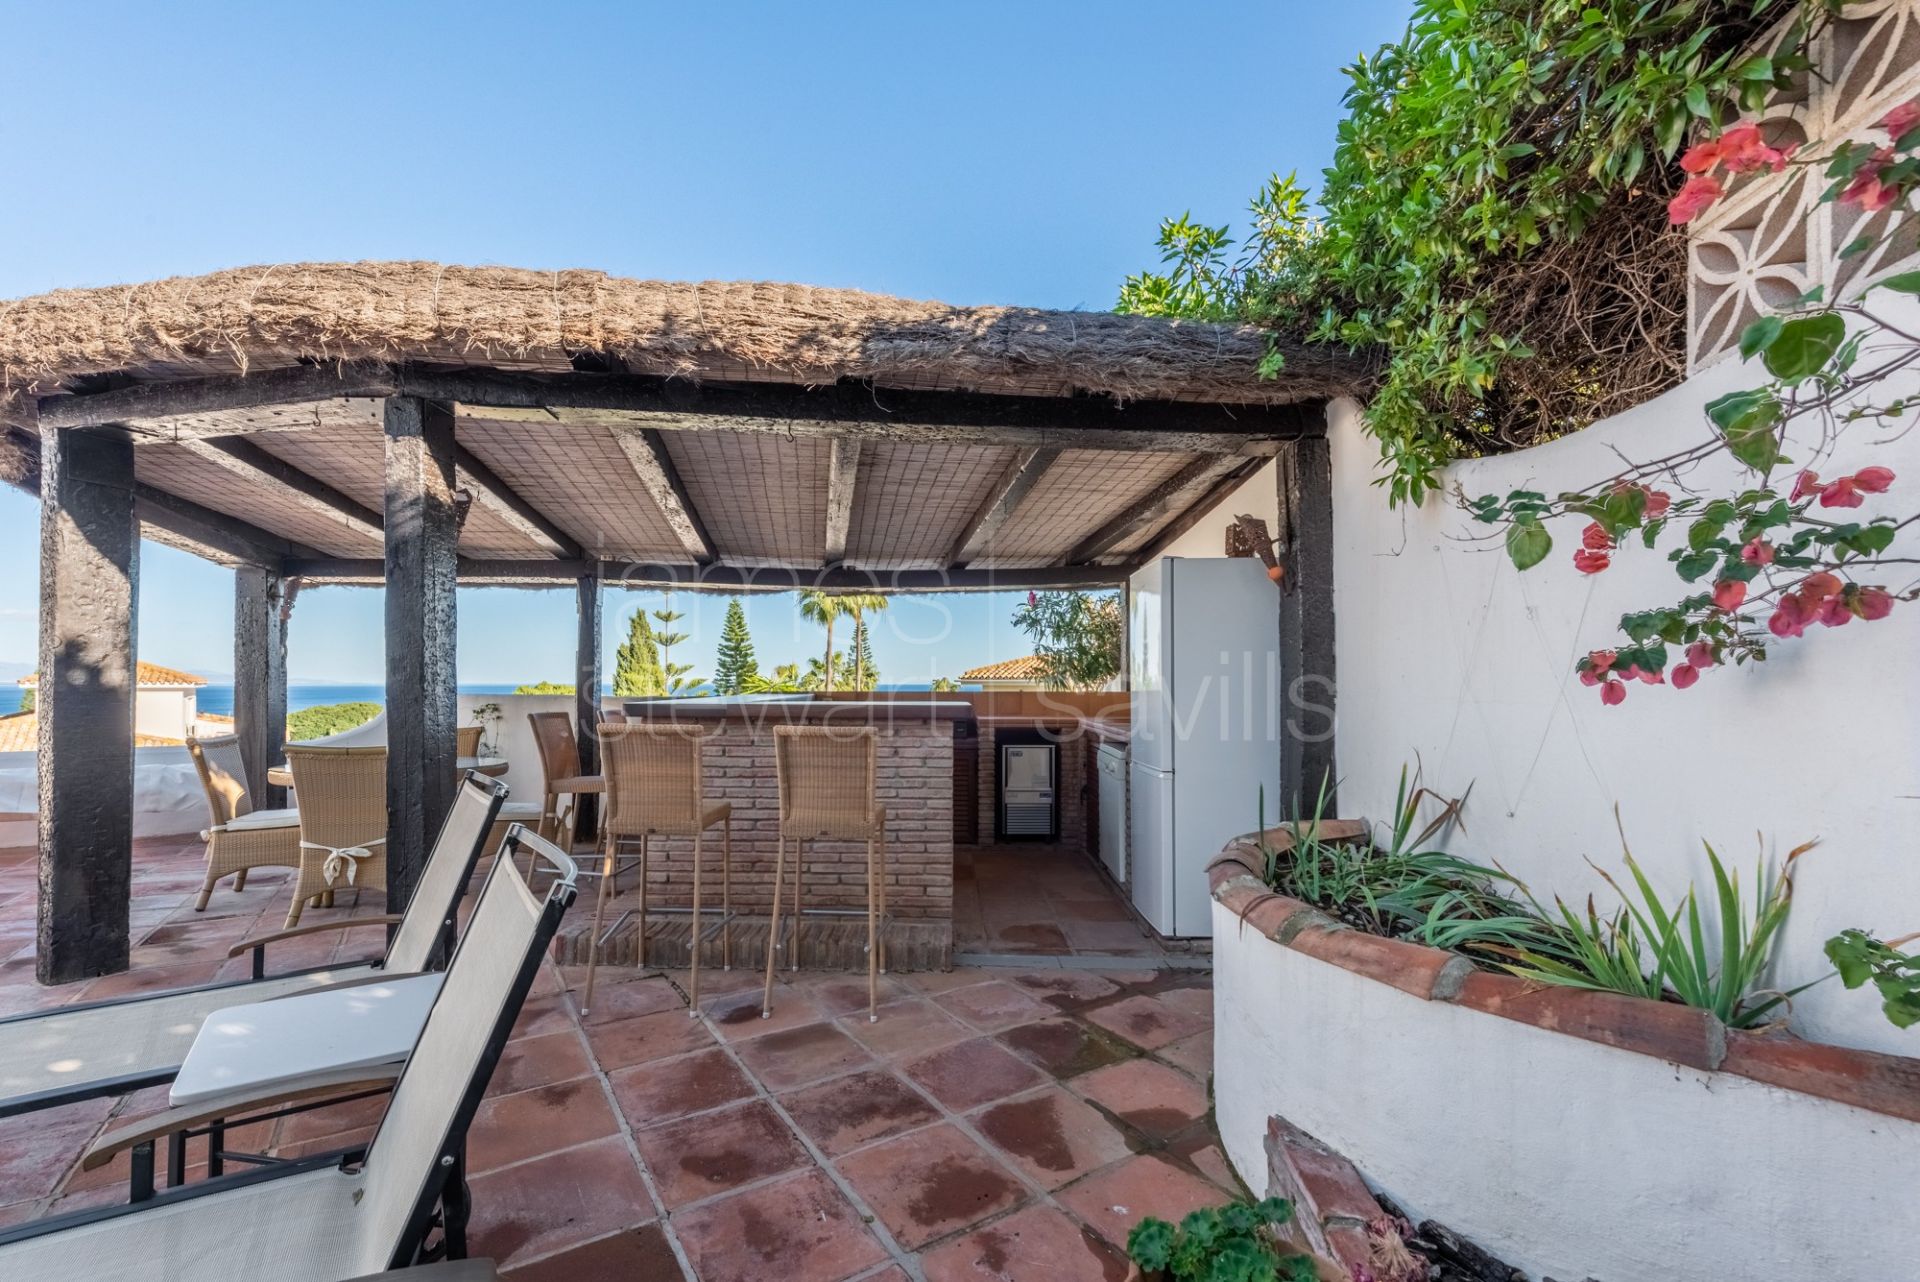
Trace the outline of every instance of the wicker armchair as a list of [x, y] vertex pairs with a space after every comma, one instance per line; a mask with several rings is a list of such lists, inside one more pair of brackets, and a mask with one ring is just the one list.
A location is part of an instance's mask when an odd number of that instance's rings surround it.
[[286, 923], [288, 930], [296, 926], [305, 906], [343, 886], [386, 889], [386, 747], [308, 747], [288, 745], [286, 753], [299, 799], [299, 870]]
[[583, 775], [572, 717], [566, 712], [529, 713], [529, 720], [542, 766], [544, 779], [542, 810], [537, 833], [570, 852], [577, 837], [578, 797], [583, 794], [596, 794], [605, 790], [602, 775]]
[[300, 862], [299, 813], [294, 809], [256, 810], [252, 807], [237, 735], [188, 740], [188, 747], [208, 801], [213, 824], [201, 834], [206, 844], [207, 871], [194, 910], [205, 911], [217, 881], [232, 874], [236, 891], [244, 890], [247, 873], [255, 867], [298, 867]]
[[479, 725], [456, 727], [456, 756], [470, 758], [479, 757], [484, 727]]
[[[606, 901], [621, 868], [621, 851], [637, 848], [637, 856], [628, 865], [638, 867], [637, 962], [645, 967], [649, 919], [647, 871], [652, 837], [691, 837], [692, 845], [691, 907], [657, 910], [690, 913], [690, 1017], [699, 1014], [700, 947], [716, 932], [720, 936], [723, 969], [732, 969], [732, 912], [730, 884], [732, 806], [728, 803], [708, 804], [704, 799], [702, 742], [698, 733], [681, 727], [602, 722], [598, 733], [607, 802], [601, 821], [602, 869], [592, 932], [589, 939], [588, 971], [582, 1013], [591, 1007]], [[703, 921], [704, 833], [716, 825], [722, 827], [720, 916]]]
[[795, 846], [789, 969], [798, 969], [802, 922], [808, 916], [856, 916], [859, 910], [808, 909], [803, 906], [803, 878], [806, 843], [814, 840], [865, 841], [867, 848], [867, 946], [870, 1022], [877, 1020], [877, 976], [886, 969], [884, 934], [888, 924], [883, 851], [885, 812], [877, 803], [876, 772], [878, 733], [874, 727], [779, 726], [774, 729], [779, 805], [774, 891], [767, 946], [762, 1018], [770, 1017], [776, 952], [789, 947], [782, 938], [780, 903], [788, 842]]

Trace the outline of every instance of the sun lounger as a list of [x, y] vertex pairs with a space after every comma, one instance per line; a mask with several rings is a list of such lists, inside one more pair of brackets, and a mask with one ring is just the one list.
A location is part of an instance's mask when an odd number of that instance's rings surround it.
[[[471, 774], [459, 789], [406, 913], [316, 923], [240, 942], [229, 951], [232, 957], [252, 952], [254, 978], [33, 1012], [0, 1020], [0, 1117], [164, 1083], [174, 1076], [207, 1014], [219, 1008], [311, 990], [315, 986], [372, 981], [429, 970], [444, 958], [452, 937], [458, 904], [507, 790], [503, 784]], [[267, 951], [274, 944], [319, 931], [374, 927], [394, 930], [385, 956], [378, 961], [317, 968], [268, 978], [265, 973]]]
[[[573, 862], [549, 843], [515, 828], [490, 873], [412, 1055], [398, 1075], [386, 1113], [365, 1150], [307, 1159], [192, 1184], [128, 1205], [96, 1209], [0, 1230], [0, 1278], [76, 1277], [96, 1282], [172, 1282], [192, 1278], [269, 1279], [273, 1282], [338, 1282], [438, 1258], [463, 1256], [469, 1200], [464, 1178], [465, 1136], [562, 916], [577, 894]], [[513, 857], [518, 850], [547, 863], [557, 874], [542, 901], [533, 896]], [[97, 1151], [152, 1142], [152, 1129], [168, 1122], [150, 1118], [100, 1142]]]

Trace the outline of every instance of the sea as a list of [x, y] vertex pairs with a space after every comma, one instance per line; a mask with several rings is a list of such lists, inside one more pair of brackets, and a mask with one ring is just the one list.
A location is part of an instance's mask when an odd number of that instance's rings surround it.
[[[379, 684], [290, 684], [288, 690], [288, 711], [294, 712], [311, 707], [353, 702], [384, 703], [385, 687]], [[197, 709], [203, 713], [232, 716], [235, 694], [231, 684], [208, 684], [198, 690]], [[9, 683], [0, 686], [0, 716], [19, 711], [24, 691]], [[518, 687], [515, 683], [462, 685], [458, 687], [460, 694], [483, 695], [509, 695]], [[886, 690], [930, 690], [930, 683], [883, 683], [880, 688]], [[603, 693], [611, 698], [612, 688], [610, 683], [603, 686]]]

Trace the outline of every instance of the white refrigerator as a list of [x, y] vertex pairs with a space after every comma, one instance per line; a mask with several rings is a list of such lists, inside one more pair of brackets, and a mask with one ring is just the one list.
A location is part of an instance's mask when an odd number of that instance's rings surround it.
[[1161, 558], [1130, 578], [1128, 653], [1132, 711], [1130, 768], [1131, 892], [1136, 909], [1164, 937], [1202, 937], [1211, 935], [1211, 905], [1206, 867], [1231, 839], [1254, 828], [1263, 785], [1271, 812], [1278, 803], [1282, 682], [1278, 667], [1278, 590], [1256, 558]]

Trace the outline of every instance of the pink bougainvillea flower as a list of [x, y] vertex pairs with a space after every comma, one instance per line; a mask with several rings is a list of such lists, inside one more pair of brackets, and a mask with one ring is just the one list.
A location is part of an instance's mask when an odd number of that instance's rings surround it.
[[1680, 169], [1691, 175], [1706, 174], [1719, 165], [1722, 158], [1721, 142], [1717, 139], [1709, 139], [1696, 144], [1683, 153], [1679, 161]]
[[1864, 500], [1853, 477], [1843, 477], [1821, 488], [1819, 502], [1821, 507], [1850, 508], [1861, 506]]
[[1712, 647], [1709, 642], [1703, 640], [1696, 642], [1689, 646], [1686, 652], [1686, 664], [1697, 670], [1702, 670], [1716, 665], [1717, 661], [1714, 656]]
[[1610, 679], [1600, 686], [1600, 696], [1603, 704], [1607, 706], [1614, 706], [1623, 702], [1626, 696], [1626, 687], [1622, 682], [1616, 679]]
[[1814, 610], [1814, 620], [1829, 628], [1844, 626], [1852, 620], [1854, 614], [1848, 607], [1843, 597], [1836, 595], [1824, 598]]
[[1822, 489], [1822, 484], [1817, 474], [1810, 470], [1803, 470], [1797, 476], [1790, 497], [1790, 501], [1797, 502], [1804, 498], [1818, 493]]
[[1031, 607], [1037, 605], [1037, 592], [1030, 590], [1027, 599], [1027, 604]]
[[1854, 488], [1867, 493], [1884, 493], [1896, 478], [1894, 473], [1891, 469], [1878, 465], [1862, 468], [1851, 477]]
[[1866, 621], [1873, 621], [1885, 618], [1890, 612], [1894, 603], [1891, 594], [1880, 588], [1866, 588], [1859, 591], [1852, 603], [1853, 612]]
[[1879, 126], [1884, 129], [1896, 140], [1920, 124], [1920, 98], [1916, 98], [1893, 108], [1887, 115], [1880, 120]]
[[1664, 516], [1670, 508], [1672, 500], [1671, 495], [1664, 491], [1649, 489], [1643, 514], [1650, 519], [1658, 518]]
[[1665, 684], [1665, 675], [1659, 668], [1645, 669], [1636, 667], [1633, 673], [1641, 682], [1651, 685]]
[[1718, 159], [1732, 173], [1737, 174], [1765, 168], [1777, 173], [1784, 169], [1794, 149], [1794, 144], [1779, 150], [1763, 142], [1759, 125], [1753, 122], [1743, 122], [1725, 131], [1718, 141]]
[[1747, 584], [1734, 578], [1717, 582], [1714, 586], [1712, 593], [1713, 604], [1720, 610], [1731, 612], [1739, 608], [1744, 601], [1747, 593]]
[[1606, 552], [1583, 548], [1574, 553], [1573, 561], [1576, 569], [1583, 574], [1596, 574], [1608, 568], [1610, 564], [1610, 555]]
[[1808, 608], [1798, 596], [1788, 596], [1781, 599], [1768, 622], [1769, 631], [1775, 636], [1783, 639], [1801, 636], [1808, 621]]
[[1586, 549], [1596, 551], [1607, 551], [1613, 549], [1615, 545], [1613, 538], [1599, 522], [1592, 522], [1582, 531], [1582, 543]]
[[1579, 671], [1578, 676], [1582, 684], [1588, 686], [1598, 685], [1603, 678], [1603, 674], [1593, 669], [1589, 668]]
[[1696, 175], [1688, 179], [1679, 193], [1670, 200], [1668, 208], [1670, 223], [1675, 226], [1686, 224], [1701, 214], [1724, 194], [1724, 188], [1718, 179], [1704, 175]]
[[1876, 150], [1871, 157], [1857, 168], [1849, 184], [1837, 197], [1838, 203], [1855, 205], [1869, 212], [1876, 212], [1890, 206], [1900, 195], [1899, 184], [1883, 184], [1880, 175], [1893, 159], [1891, 147], [1881, 147]]
[[1838, 575], [1828, 573], [1824, 570], [1816, 570], [1800, 581], [1800, 595], [1810, 601], [1823, 601], [1838, 592], [1845, 584], [1841, 583]]
[[1671, 683], [1674, 688], [1682, 690], [1689, 688], [1696, 683], [1700, 675], [1700, 671], [1689, 663], [1682, 663], [1674, 666], [1670, 675]]
[[1592, 670], [1604, 675], [1613, 665], [1617, 658], [1617, 652], [1608, 650], [1596, 650], [1589, 654], [1588, 661]]
[[1742, 547], [1740, 556], [1743, 562], [1750, 565], [1763, 566], [1772, 564], [1775, 554], [1773, 546], [1761, 537], [1756, 537]]

